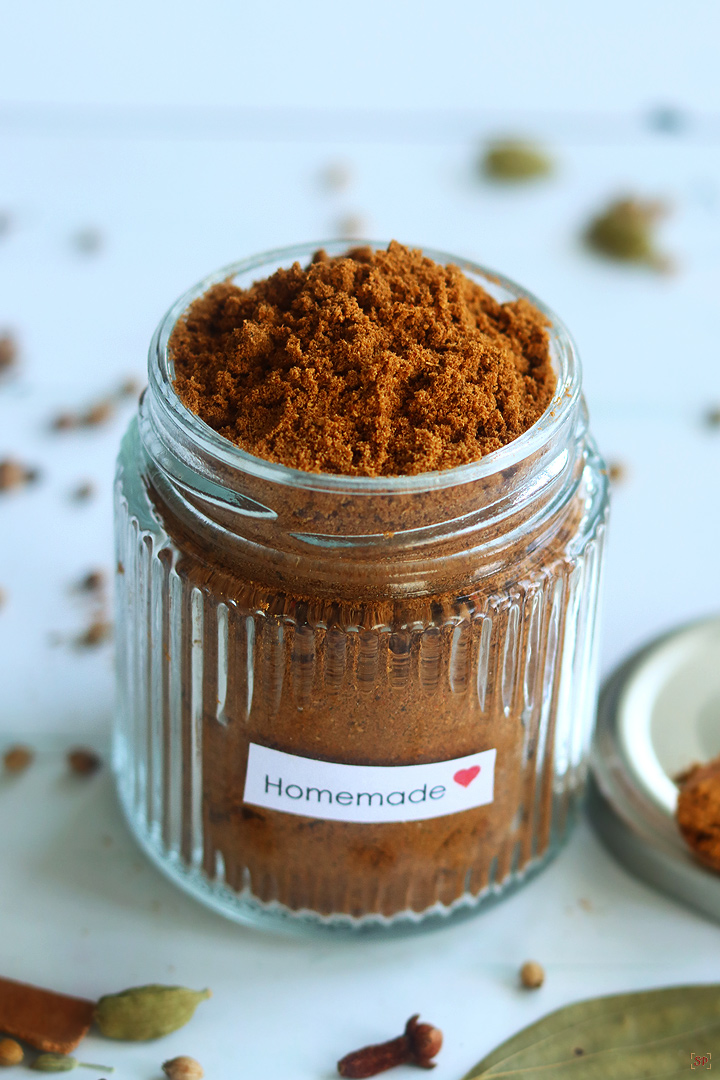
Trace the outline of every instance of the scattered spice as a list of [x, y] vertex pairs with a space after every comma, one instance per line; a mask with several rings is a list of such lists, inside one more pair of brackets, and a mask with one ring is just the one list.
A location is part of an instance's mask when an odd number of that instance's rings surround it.
[[98, 426], [107, 422], [114, 415], [114, 406], [112, 401], [108, 399], [104, 399], [91, 406], [81, 417], [81, 425], [87, 427]]
[[687, 127], [687, 115], [678, 108], [670, 106], [661, 106], [655, 108], [650, 111], [647, 117], [648, 124], [653, 130], [667, 134], [679, 134]]
[[545, 978], [545, 972], [542, 966], [536, 961], [527, 961], [522, 966], [520, 970], [520, 979], [522, 986], [528, 989], [538, 989], [543, 985]]
[[113, 417], [118, 403], [130, 398], [138, 398], [142, 386], [141, 382], [133, 377], [126, 377], [114, 390], [82, 410], [76, 411], [65, 410], [59, 413], [51, 422], [51, 428], [56, 431], [64, 431], [83, 428], [90, 428], [100, 426], [106, 423]]
[[381, 1044], [370, 1045], [346, 1055], [337, 1064], [339, 1074], [343, 1077], [359, 1080], [375, 1076], [392, 1068], [405, 1064], [413, 1064], [426, 1069], [433, 1068], [435, 1064], [432, 1060], [441, 1050], [443, 1039], [442, 1032], [437, 1028], [425, 1023], [418, 1023], [419, 1013], [408, 1019], [403, 1035]]
[[84, 412], [76, 413], [65, 410], [56, 416], [51, 423], [52, 429], [58, 432], [83, 428], [90, 428], [100, 426], [108, 422], [114, 414], [115, 406], [112, 398], [104, 398], [89, 406]]
[[337, 192], [345, 190], [349, 187], [352, 179], [352, 172], [351, 168], [347, 162], [338, 161], [329, 164], [320, 172], [320, 181], [323, 187], [328, 190]]
[[106, 583], [106, 576], [103, 570], [95, 570], [87, 573], [79, 582], [77, 587], [80, 591], [91, 592], [96, 592], [104, 588]]
[[67, 412], [63, 412], [56, 415], [51, 424], [52, 429], [56, 431], [63, 431], [72, 429], [79, 426], [79, 419], [75, 414]]
[[175, 387], [183, 403], [223, 436], [257, 456], [308, 471], [370, 476], [408, 475], [456, 466], [482, 457], [524, 433], [545, 411], [555, 387], [545, 317], [525, 299], [501, 304], [454, 266], [443, 266], [393, 241], [387, 251], [359, 248], [334, 259], [319, 251], [305, 270], [297, 263], [244, 290], [228, 282], [216, 285], [194, 302], [172, 333], [170, 344], [177, 374]]
[[17, 359], [18, 351], [17, 343], [11, 334], [6, 332], [0, 335], [0, 374], [4, 373], [15, 365]]
[[40, 477], [37, 469], [29, 468], [13, 458], [6, 458], [0, 462], [0, 492], [19, 488], [34, 482]]
[[353, 239], [366, 235], [369, 230], [366, 218], [362, 214], [350, 212], [342, 216], [336, 221], [335, 232], [340, 238]]
[[486, 177], [494, 181], [515, 183], [530, 181], [550, 175], [554, 167], [553, 161], [547, 152], [532, 142], [516, 139], [503, 139], [492, 142], [482, 154], [480, 165], [481, 170]]
[[657, 251], [654, 232], [657, 222], [668, 213], [668, 207], [664, 202], [629, 198], [614, 201], [591, 221], [583, 234], [586, 245], [599, 254], [617, 260], [647, 265], [653, 269], [667, 271], [670, 267], [669, 259]]
[[59, 1072], [70, 1071], [74, 1069], [78, 1066], [78, 1061], [73, 1057], [52, 1053], [48, 1053], [39, 1056], [33, 1063], [31, 1067], [35, 1070], [45, 1072]]
[[186, 1056], [180, 1056], [163, 1063], [162, 1068], [169, 1080], [201, 1080], [204, 1076], [204, 1071], [201, 1065], [193, 1058]]
[[80, 252], [84, 254], [95, 254], [100, 250], [103, 244], [103, 238], [101, 232], [96, 227], [85, 227], [75, 233], [72, 239], [74, 247]]
[[628, 470], [626, 465], [619, 461], [618, 461], [608, 463], [607, 474], [611, 483], [616, 484], [624, 482], [628, 476]]
[[95, 1007], [93, 1002], [0, 977], [0, 1031], [23, 1041], [38, 1050], [66, 1054], [75, 1049], [90, 1028]]
[[0, 1041], [0, 1066], [5, 1067], [13, 1066], [21, 1063], [24, 1058], [24, 1052], [21, 1046], [16, 1040], [8, 1038], [2, 1038]]
[[90, 481], [85, 481], [81, 483], [72, 491], [71, 496], [72, 500], [78, 502], [84, 502], [93, 498], [96, 493], [95, 485]]
[[707, 427], [714, 429], [720, 427], [720, 406], [715, 406], [707, 410], [704, 416], [704, 422]]
[[67, 753], [67, 761], [70, 771], [79, 776], [85, 777], [93, 775], [99, 771], [102, 767], [102, 759], [94, 750], [83, 748], [77, 748]]
[[112, 637], [112, 623], [103, 619], [95, 619], [90, 624], [85, 631], [76, 637], [75, 642], [76, 646], [80, 648], [95, 648], [107, 642]]
[[692, 766], [675, 781], [680, 785], [675, 817], [682, 836], [698, 859], [713, 869], [720, 871], [720, 756], [705, 764]]
[[118, 389], [118, 396], [121, 398], [133, 398], [138, 396], [142, 388], [142, 384], [140, 380], [133, 377], [128, 377], [122, 381]]
[[184, 1026], [192, 1017], [198, 1004], [212, 995], [208, 989], [199, 992], [181, 987], [148, 985], [130, 989], [118, 994], [104, 996], [98, 1001], [94, 1018], [96, 1024], [105, 1037], [129, 1041], [142, 1041], [157, 1038], [170, 1033]]
[[6, 772], [14, 775], [18, 775], [26, 771], [32, 763], [34, 759], [34, 751], [27, 746], [17, 745], [6, 751], [3, 757], [3, 764]]

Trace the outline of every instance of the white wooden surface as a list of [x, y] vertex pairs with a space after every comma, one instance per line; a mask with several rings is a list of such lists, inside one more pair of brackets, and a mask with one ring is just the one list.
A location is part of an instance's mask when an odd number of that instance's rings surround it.
[[[314, 62], [303, 85], [295, 52], [321, 60], [322, 50], [306, 25], [292, 51], [293, 12], [275, 64], [265, 66], [244, 46], [248, 79], [229, 74], [229, 37], [245, 40], [229, 5], [213, 5], [228, 20], [216, 67], [203, 30], [191, 95], [163, 49], [151, 71], [151, 43], [161, 40], [161, 5], [149, 8], [143, 35], [132, 3], [125, 23], [75, 0], [62, 27], [40, 2], [7, 10], [7, 54], [0, 69], [0, 210], [10, 214], [12, 227], [0, 239], [0, 326], [16, 333], [22, 352], [18, 373], [0, 386], [0, 457], [15, 455], [42, 469], [42, 482], [22, 492], [0, 495], [0, 585], [8, 594], [0, 619], [0, 745], [22, 738], [43, 751], [36, 766], [21, 780], [0, 782], [0, 973], [91, 996], [141, 982], [166, 981], [214, 988], [191, 1026], [160, 1044], [129, 1047], [88, 1039], [82, 1056], [116, 1065], [117, 1076], [151, 1080], [163, 1058], [189, 1052], [204, 1062], [208, 1078], [330, 1079], [337, 1056], [363, 1043], [392, 1035], [415, 1010], [447, 1032], [436, 1080], [453, 1080], [501, 1039], [554, 1006], [596, 993], [718, 977], [718, 927], [656, 895], [618, 869], [584, 825], [554, 866], [522, 892], [476, 920], [440, 933], [397, 942], [344, 944], [269, 937], [224, 922], [175, 890], [140, 856], [123, 825], [107, 774], [83, 783], [63, 777], [65, 746], [87, 739], [105, 748], [112, 707], [111, 648], [79, 654], [68, 643], [87, 623], [88, 604], [70, 589], [92, 567], [112, 568], [111, 483], [114, 454], [132, 406], [102, 429], [58, 435], [47, 430], [56, 412], [93, 402], [130, 374], [142, 375], [150, 332], [175, 297], [210, 269], [269, 247], [335, 235], [343, 215], [362, 214], [369, 234], [437, 247], [476, 259], [526, 284], [563, 316], [580, 346], [593, 428], [604, 454], [627, 464], [628, 477], [615, 491], [606, 583], [603, 664], [606, 671], [648, 636], [720, 606], [717, 558], [720, 433], [702, 426], [703, 411], [720, 402], [716, 304], [720, 288], [720, 125], [707, 113], [676, 134], [655, 132], [643, 121], [643, 109], [661, 100], [714, 108], [705, 55], [715, 16], [709, 4], [682, 5], [700, 28], [690, 33], [665, 6], [642, 38], [642, 5], [630, 6], [627, 47], [644, 39], [649, 56], [645, 83], [631, 82], [626, 55], [613, 82], [598, 41], [584, 68], [605, 82], [583, 81], [578, 17], [567, 23], [571, 74], [552, 64], [546, 87], [533, 67], [520, 87], [494, 60], [498, 92], [484, 116], [482, 95], [464, 95], [470, 54], [458, 4], [457, 64], [445, 36], [435, 72], [446, 81], [436, 102], [417, 73], [410, 93], [411, 55], [403, 53], [388, 95], [351, 80], [333, 96], [334, 113], [311, 112], [325, 101]], [[592, 210], [623, 191], [666, 198], [675, 205], [661, 242], [677, 259], [679, 272], [666, 278], [593, 260], [577, 245], [577, 232]], [[556, 179], [518, 190], [498, 190], [479, 181], [473, 167], [482, 138], [497, 132], [503, 106], [516, 111], [515, 126], [542, 133], [559, 159]], [[549, 55], [571, 5], [554, 2], [533, 41]], [[547, 985], [534, 995], [516, 988], [516, 968], [530, 956], [546, 965]], [[347, 162], [353, 179], [343, 193], [324, 189], [319, 173], [336, 160]], [[397, 5], [390, 4], [378, 61], [402, 41]], [[100, 229], [104, 245], [95, 255], [78, 253], [72, 236], [86, 226]], [[192, 25], [179, 35], [174, 21], [169, 39], [181, 68], [192, 56]], [[531, 9], [515, 3], [486, 25], [510, 45], [509, 13]], [[86, 506], [71, 503], [68, 491], [89, 478], [100, 493]], [[430, 59], [433, 24], [411, 33], [425, 62]], [[340, 70], [330, 33], [315, 6], [331, 72]], [[347, 61], [349, 76], [360, 72], [366, 27]], [[524, 30], [515, 74], [534, 53]], [[663, 84], [660, 71], [674, 44], [677, 62]], [[472, 14], [470, 38], [479, 44], [482, 23]], [[265, 119], [255, 110], [265, 99], [274, 107]], [[255, 35], [267, 51], [271, 30]], [[190, 5], [173, 9], [188, 22]]]

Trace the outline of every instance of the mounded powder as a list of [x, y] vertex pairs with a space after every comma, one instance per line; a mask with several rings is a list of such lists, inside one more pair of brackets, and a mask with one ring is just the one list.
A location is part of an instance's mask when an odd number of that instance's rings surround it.
[[556, 380], [549, 358], [546, 318], [526, 299], [501, 304], [453, 265], [442, 265], [393, 241], [387, 251], [359, 248], [332, 259], [320, 250], [306, 269], [298, 263], [244, 289], [227, 282], [215, 286], [193, 303], [172, 334], [170, 345], [176, 372], [175, 388], [183, 403], [223, 436], [256, 456], [306, 471], [372, 476], [406, 475], [451, 468], [480, 458], [523, 434], [541, 415], [552, 397]]

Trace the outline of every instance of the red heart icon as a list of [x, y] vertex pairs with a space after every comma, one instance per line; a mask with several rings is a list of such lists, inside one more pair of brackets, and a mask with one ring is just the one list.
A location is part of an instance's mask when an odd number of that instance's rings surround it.
[[459, 784], [464, 787], [468, 787], [481, 771], [479, 764], [466, 769], [462, 769], [455, 773], [453, 779]]

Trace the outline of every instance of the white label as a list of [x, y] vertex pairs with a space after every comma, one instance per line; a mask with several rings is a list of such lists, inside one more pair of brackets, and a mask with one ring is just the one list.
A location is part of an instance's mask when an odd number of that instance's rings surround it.
[[443, 762], [404, 766], [362, 766], [320, 761], [279, 751], [250, 743], [244, 794], [245, 803], [313, 818], [364, 823], [397, 822], [427, 819], [460, 812], [492, 802], [496, 750], [492, 749]]

